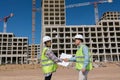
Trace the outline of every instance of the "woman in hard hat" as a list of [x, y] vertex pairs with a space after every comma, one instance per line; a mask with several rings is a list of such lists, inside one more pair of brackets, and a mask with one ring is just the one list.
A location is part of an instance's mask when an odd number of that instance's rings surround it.
[[75, 44], [77, 47], [77, 49], [75, 57], [73, 57], [69, 59], [64, 59], [64, 61], [68, 62], [66, 61], [70, 61], [74, 62], [72, 61], [76, 62], [76, 67], [75, 65], [76, 68], [79, 72], [79, 79], [77, 80], [87, 80], [87, 75], [90, 70], [92, 70], [92, 66], [91, 53], [90, 54], [89, 50], [87, 46], [83, 44], [83, 36], [79, 34], [78, 33], [75, 37]]
[[57, 67], [57, 63], [56, 65], [57, 62], [62, 62], [62, 60], [56, 57], [51, 49], [50, 50], [51, 44], [51, 38], [49, 36], [45, 36], [44, 38], [43, 36], [43, 43], [45, 44], [45, 48], [44, 46], [41, 57], [42, 69], [45, 75], [45, 79], [43, 80], [51, 80], [52, 74], [52, 73], [56, 71]]

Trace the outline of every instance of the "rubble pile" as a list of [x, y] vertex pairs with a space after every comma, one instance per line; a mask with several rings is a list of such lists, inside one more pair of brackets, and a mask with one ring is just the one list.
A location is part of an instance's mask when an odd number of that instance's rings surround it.
[[116, 66], [120, 67], [120, 62], [94, 62], [93, 65], [94, 68], [103, 67]]

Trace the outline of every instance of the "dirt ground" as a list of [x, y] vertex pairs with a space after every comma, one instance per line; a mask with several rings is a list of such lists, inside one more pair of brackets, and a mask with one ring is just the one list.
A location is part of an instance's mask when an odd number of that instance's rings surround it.
[[[0, 66], [0, 80], [44, 80], [44, 75], [42, 73], [41, 69], [39, 65], [34, 65], [36, 66], [32, 65], [2, 65], [4, 66]], [[88, 76], [88, 80], [120, 80], [120, 64], [112, 63], [108, 63], [110, 64], [105, 64], [101, 66], [97, 67], [99, 68], [94, 68], [93, 70], [89, 72]], [[54, 73], [52, 79], [53, 80], [78, 80], [78, 73], [74, 68], [74, 67], [65, 68], [63, 67], [59, 67], [57, 71], [57, 72]]]

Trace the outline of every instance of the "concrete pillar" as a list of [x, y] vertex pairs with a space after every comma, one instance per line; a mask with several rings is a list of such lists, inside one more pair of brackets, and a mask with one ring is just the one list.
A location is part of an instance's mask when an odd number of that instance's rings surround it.
[[107, 62], [106, 55], [104, 53], [104, 61]]
[[23, 57], [21, 57], [21, 64], [23, 64]]
[[16, 64], [18, 64], [18, 57], [16, 57]]
[[119, 57], [118, 53], [117, 55], [118, 61], [120, 60]]
[[1, 66], [2, 59], [0, 56], [0, 64]]
[[111, 55], [111, 60], [113, 63], [113, 55]]
[[23, 56], [23, 65], [25, 63], [24, 58]]
[[7, 57], [5, 57], [5, 65], [7, 62]]
[[100, 63], [100, 57], [98, 53], [97, 57], [98, 55], [98, 60]]
[[12, 60], [13, 57], [10, 57], [11, 59], [10, 63], [12, 64], [13, 63]]

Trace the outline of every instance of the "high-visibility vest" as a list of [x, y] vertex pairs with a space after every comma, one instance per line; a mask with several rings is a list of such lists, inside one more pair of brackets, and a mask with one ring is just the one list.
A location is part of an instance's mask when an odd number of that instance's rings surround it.
[[[83, 50], [82, 50], [85, 45], [81, 45], [81, 47], [77, 50], [76, 55], [76, 68], [77, 70], [81, 70], [83, 67], [85, 58], [84, 57]], [[93, 66], [92, 68], [92, 59], [90, 51], [89, 54], [89, 62], [85, 69], [88, 70], [92, 70]]]
[[42, 69], [44, 73], [45, 74], [55, 72], [57, 68], [57, 64], [55, 63], [54, 62], [54, 61], [46, 57], [46, 52], [48, 49], [49, 48], [45, 47], [42, 52], [41, 59]]

